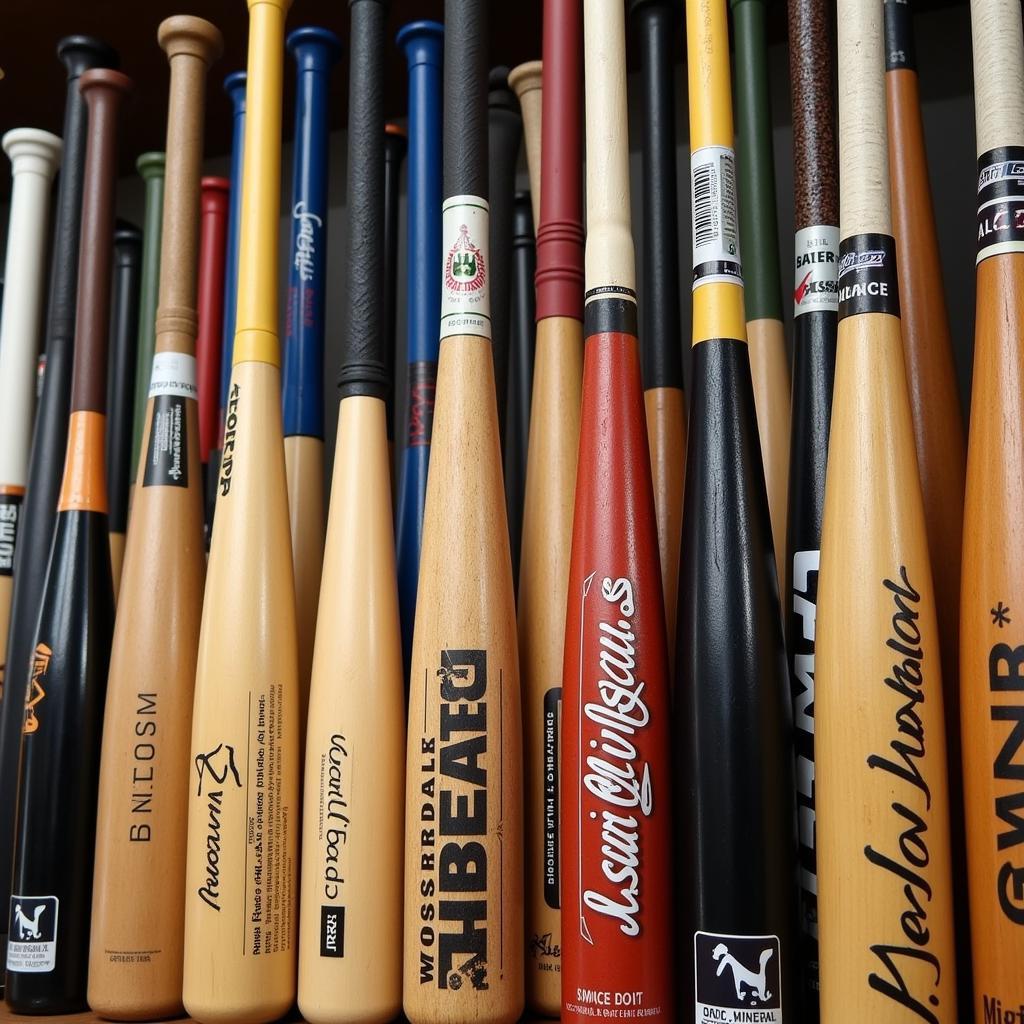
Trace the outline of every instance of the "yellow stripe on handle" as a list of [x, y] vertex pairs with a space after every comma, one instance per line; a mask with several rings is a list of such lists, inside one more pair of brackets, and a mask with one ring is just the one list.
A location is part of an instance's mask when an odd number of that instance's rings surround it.
[[843, 171], [840, 183], [840, 239], [864, 233], [892, 234], [884, 67], [883, 0], [838, 0], [838, 60], [840, 165]]
[[635, 301], [635, 253], [630, 221], [628, 147], [621, 142], [628, 137], [626, 91], [624, 4], [619, 0], [587, 0], [584, 7], [584, 42], [586, 81], [586, 120], [587, 158], [586, 164], [587, 228], [585, 255], [585, 289], [603, 288], [602, 297], [614, 296], [616, 286], [624, 290], [622, 295]]
[[249, 0], [250, 28], [248, 56], [247, 105], [240, 227], [236, 333], [233, 352], [234, 365], [250, 360], [281, 366], [278, 327], [278, 236], [279, 224], [281, 119], [284, 23], [290, 0]]
[[971, 0], [971, 11], [974, 71], [977, 151], [979, 156], [995, 148], [1024, 145], [1024, 40], [1022, 36], [1021, 6], [1019, 0]]
[[[726, 0], [686, 0], [690, 138], [691, 152], [710, 146], [733, 148], [734, 137]], [[692, 344], [715, 338], [729, 338], [746, 341], [746, 322], [742, 284], [737, 283], [716, 282], [703, 285], [694, 290]]]

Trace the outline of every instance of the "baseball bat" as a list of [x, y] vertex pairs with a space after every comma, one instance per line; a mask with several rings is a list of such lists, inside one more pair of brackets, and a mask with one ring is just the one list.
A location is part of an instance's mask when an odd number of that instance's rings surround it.
[[114, 234], [113, 285], [107, 388], [107, 431], [105, 456], [107, 469], [109, 537], [115, 605], [119, 596], [119, 587], [124, 555], [131, 470], [132, 422], [140, 290], [142, 232], [132, 224], [119, 221]]
[[385, 125], [384, 160], [384, 233], [383, 244], [384, 306], [382, 313], [384, 325], [384, 351], [385, 373], [388, 382], [385, 405], [391, 491], [394, 492], [395, 468], [393, 451], [394, 437], [394, 408], [399, 228], [399, 206], [401, 171], [408, 147], [406, 131], [398, 125], [389, 122]]
[[507, 513], [509, 524], [513, 580], [519, 579], [522, 523], [533, 369], [533, 354], [536, 326], [536, 298], [534, 277], [536, 270], [536, 250], [533, 227], [531, 198], [528, 192], [517, 192], [513, 208], [508, 392], [504, 462]]
[[[964, 878], [967, 870], [960, 735], [958, 648], [966, 457], [966, 442], [944, 293], [919, 97], [911, 5], [909, 0], [884, 0], [887, 113], [892, 214], [901, 305], [900, 316], [907, 387], [909, 392], [939, 632], [949, 783], [949, 805], [953, 878]], [[953, 890], [959, 1007], [962, 1019], [969, 1019], [972, 1011], [970, 917], [967, 886], [958, 885]]]
[[37, 129], [23, 128], [5, 132], [1, 144], [11, 163], [12, 182], [4, 273], [5, 297], [0, 315], [0, 506], [0, 695], [3, 691], [7, 640], [20, 515], [24, 498], [36, 394], [35, 379], [41, 315], [51, 187], [61, 159], [62, 141], [58, 136]]
[[675, 1021], [675, 980], [673, 976], [669, 698], [666, 633], [654, 501], [640, 371], [633, 244], [630, 225], [624, 5], [618, 0], [584, 0], [584, 37], [587, 236], [585, 254], [584, 361], [579, 450], [565, 632], [561, 791], [562, 1021], [584, 1021], [600, 1014], [602, 1007], [633, 1006], [650, 1020]]
[[297, 64], [297, 78], [288, 296], [282, 376], [285, 455], [299, 647], [299, 710], [300, 736], [304, 733], [325, 539], [323, 462], [324, 436], [323, 384], [328, 202], [328, 92], [331, 68], [341, 55], [341, 40], [327, 29], [309, 26], [290, 32], [285, 45]]
[[410, 669], [406, 796], [404, 1010], [412, 1024], [472, 1019], [491, 1024], [515, 1022], [523, 1011], [523, 889], [521, 712], [515, 612], [492, 361], [489, 292], [493, 268], [489, 261], [486, 45], [488, 25], [486, 0], [446, 0], [444, 71], [444, 199], [442, 223], [442, 304], [434, 431], [425, 507], [417, 609]]
[[[580, 0], [545, 0], [543, 11], [543, 57], [550, 71], [545, 89], [539, 87], [541, 62], [535, 62], [537, 86], [519, 91], [531, 170], [540, 156], [538, 188], [531, 188], [531, 200], [540, 213], [536, 250], [537, 323], [523, 515], [518, 602], [519, 646], [522, 678], [525, 757], [527, 1003], [534, 1012], [557, 1017], [561, 1010], [560, 766], [565, 626], [579, 434], [583, 354], [583, 300], [582, 121], [582, 5]], [[533, 100], [543, 103], [539, 117]]]
[[780, 590], [786, 577], [784, 561], [787, 510], [791, 408], [790, 377], [783, 322], [771, 120], [765, 0], [731, 0], [736, 51], [737, 132], [740, 246], [745, 255], [744, 296], [747, 321], [747, 340], [761, 450], [772, 525], [772, 536]]
[[225, 253], [223, 329], [220, 370], [220, 394], [217, 447], [210, 455], [208, 467], [209, 483], [207, 489], [213, 496], [213, 507], [209, 513], [210, 525], [208, 532], [207, 549], [212, 539], [212, 523], [216, 513], [216, 495], [219, 488], [220, 473], [231, 372], [236, 319], [239, 228], [241, 213], [242, 168], [243, 160], [246, 104], [246, 71], [235, 71], [225, 78], [223, 87], [232, 105], [232, 140], [226, 248]]
[[157, 37], [170, 65], [166, 171], [155, 344], [142, 449], [126, 546], [121, 611], [115, 622], [103, 726], [93, 898], [88, 1000], [93, 1011], [114, 1020], [147, 1020], [181, 1013], [185, 863], [185, 827], [190, 779], [187, 764], [205, 560], [196, 356], [197, 257], [199, 252], [202, 143], [207, 69], [221, 54], [223, 43], [217, 27], [197, 17], [179, 16], [162, 21]]
[[[686, 18], [689, 94], [693, 291], [690, 407], [679, 584], [675, 700], [678, 754], [676, 760], [677, 851], [683, 884], [680, 902], [683, 943], [678, 959], [686, 1018], [738, 1020], [737, 1010], [753, 1007], [768, 1021], [782, 1021], [784, 1008], [800, 1020], [796, 915], [796, 823], [788, 681], [772, 536], [748, 346], [739, 248], [726, 0], [687, 0]], [[740, 978], [756, 978], [753, 989], [743, 988]]]
[[206, 577], [193, 710], [186, 866], [183, 1001], [188, 1014], [203, 1024], [229, 1019], [235, 1024], [257, 1024], [278, 1019], [293, 1003], [296, 989], [296, 918], [299, 778], [298, 657], [282, 422], [277, 290], [278, 219], [284, 25], [289, 0], [250, 0], [246, 133], [243, 171], [235, 334], [215, 524]]
[[543, 130], [542, 125], [543, 98], [542, 79], [543, 61], [531, 61], [516, 66], [509, 72], [508, 83], [518, 98], [523, 122], [523, 139], [527, 156], [527, 163], [530, 182], [530, 196], [535, 233], [539, 230], [541, 211], [542, 149]]
[[407, 377], [404, 444], [401, 452], [396, 515], [396, 552], [403, 645], [403, 662], [407, 675], [411, 661], [422, 540], [427, 474], [432, 440], [439, 340], [438, 329], [441, 305], [441, 221], [442, 171], [441, 164], [443, 27], [435, 21], [415, 21], [402, 27], [396, 41], [406, 58], [409, 70], [407, 204]]
[[131, 88], [131, 80], [116, 70], [90, 69], [80, 76], [79, 87], [88, 109], [88, 139], [85, 156], [73, 376], [66, 456], [52, 544], [33, 645], [30, 683], [26, 693], [16, 817], [16, 837], [7, 953], [6, 1000], [11, 1011], [41, 1015], [85, 1010], [101, 723], [114, 616], [105, 473], [105, 409], [118, 119], [120, 107]]
[[[132, 466], [133, 472], [138, 466], [141, 455], [155, 343], [155, 322], [158, 300], [162, 243], [161, 236], [163, 217], [166, 153], [153, 151], [141, 154], [136, 162], [136, 167], [144, 182], [145, 194], [142, 261], [133, 423]], [[133, 476], [130, 495], [130, 503], [134, 495], [135, 478]]]
[[214, 455], [220, 443], [220, 388], [224, 307], [224, 290], [228, 211], [230, 202], [230, 180], [220, 177], [202, 177], [200, 184], [200, 222], [197, 297], [197, 331], [195, 339], [199, 438], [204, 514], [204, 546], [209, 550], [217, 486], [217, 465]]
[[818, 963], [817, 856], [815, 833], [816, 782], [814, 724], [816, 618], [825, 481], [835, 367], [838, 298], [839, 198], [833, 70], [835, 64], [833, 7], [827, 0], [788, 0], [793, 134], [794, 202], [793, 381], [786, 561], [785, 619], [794, 735], [798, 820], [798, 887], [803, 1018], [810, 1024], [818, 1022], [819, 967]]
[[629, 11], [641, 50], [641, 111], [644, 239], [640, 338], [646, 419], [651, 460], [665, 608], [670, 672], [673, 668], [686, 442], [686, 402], [683, 387], [682, 356], [683, 341], [679, 295], [678, 213], [677, 208], [673, 43], [677, 29], [677, 5], [666, 0], [633, 0]]
[[1024, 365], [1020, 319], [1024, 311], [1024, 238], [1018, 225], [1024, 205], [1024, 47], [1020, 7], [1009, 0], [971, 4], [978, 166], [978, 253], [974, 366], [964, 516], [960, 642], [960, 702], [973, 970], [973, 1020], [1012, 1020], [1024, 1002], [1024, 899], [1021, 894], [1024, 871], [1018, 809], [1021, 805], [1021, 744], [1024, 698], [1018, 667], [1023, 654], [1018, 613], [1024, 603], [1024, 583], [1019, 576], [1024, 550], [1015, 524], [1024, 500], [1024, 426], [1022, 392]]
[[391, 1021], [400, 1014], [402, 995], [403, 750], [405, 705], [386, 424], [387, 395], [384, 271], [385, 212], [384, 53], [388, 4], [379, 0], [351, 0], [347, 205], [349, 223], [343, 359], [339, 376], [340, 404], [325, 557], [312, 676], [306, 754], [298, 1002], [304, 1018], [312, 1024]]
[[513, 240], [513, 212], [516, 168], [522, 135], [522, 119], [516, 98], [509, 84], [509, 69], [504, 66], [492, 68], [489, 75], [488, 112], [488, 192], [490, 212], [490, 293], [492, 346], [501, 449], [505, 450], [508, 387], [509, 345], [511, 302], [511, 269]]
[[86, 132], [86, 107], [77, 87], [80, 75], [90, 67], [117, 64], [117, 54], [97, 38], [79, 35], [62, 38], [55, 49], [67, 72], [63, 132], [63, 156], [57, 196], [41, 388], [29, 461], [26, 492], [21, 510], [7, 645], [7, 680], [0, 694], [0, 962], [5, 963], [18, 767], [26, 692], [45, 573], [51, 546], [67, 438], [76, 307], [80, 227]]
[[818, 588], [815, 708], [821, 1019], [832, 1022], [957, 1019], [948, 803], [941, 666], [925, 524], [901, 339], [895, 243], [891, 233], [884, 73], [882, 2], [840, 0], [838, 7], [840, 230], [838, 337]]

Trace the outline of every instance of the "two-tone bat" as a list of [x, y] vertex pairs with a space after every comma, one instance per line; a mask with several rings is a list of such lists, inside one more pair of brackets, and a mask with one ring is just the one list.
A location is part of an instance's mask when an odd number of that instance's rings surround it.
[[404, 443], [401, 454], [396, 509], [396, 552], [403, 645], [403, 661], [407, 677], [411, 661], [427, 479], [433, 428], [441, 308], [442, 88], [443, 27], [434, 21], [415, 21], [402, 27], [396, 41], [406, 58], [409, 71], [407, 201], [407, 294], [406, 327], [407, 376]]
[[[672, 821], [669, 739], [669, 682], [664, 604], [638, 345], [635, 269], [630, 217], [626, 82], [625, 8], [620, 0], [583, 0], [586, 154], [585, 344], [579, 452], [565, 626], [560, 817], [561, 883], [562, 1021], [592, 1020], [608, 1007], [631, 1007], [653, 1020], [674, 1021]], [[545, 55], [548, 72], [558, 65]]]
[[57, 45], [57, 55], [67, 70], [62, 167], [58, 183], [42, 381], [29, 462], [26, 493], [21, 510], [7, 646], [8, 669], [0, 697], [0, 962], [5, 962], [12, 857], [15, 805], [25, 697], [42, 592], [51, 547], [67, 437], [71, 383], [87, 114], [78, 86], [79, 76], [90, 67], [116, 65], [118, 55], [98, 39], [80, 35], [64, 37]]
[[386, 423], [385, 293], [381, 287], [384, 263], [384, 54], [388, 4], [380, 0], [351, 0], [347, 190], [348, 242], [342, 365], [337, 379], [341, 396], [310, 698], [305, 767], [298, 1005], [310, 1024], [392, 1021], [400, 1013], [402, 1000], [403, 756], [405, 704]]
[[19, 523], [26, 485], [36, 393], [36, 372], [45, 276], [51, 186], [61, 158], [62, 140], [50, 132], [22, 127], [3, 134], [2, 147], [11, 162], [12, 183], [4, 271], [5, 295], [0, 316], [0, 694], [4, 687], [5, 661]]
[[840, 228], [838, 336], [818, 588], [815, 675], [815, 742], [821, 1020], [833, 1021], [957, 1020], [947, 775], [941, 663], [925, 522], [901, 339], [895, 243], [891, 233], [882, 0], [838, 0]]
[[508, 386], [512, 243], [515, 176], [523, 130], [522, 119], [515, 94], [510, 87], [508, 67], [499, 66], [491, 69], [488, 81], [488, 198], [490, 210], [490, 261], [492, 272], [490, 290], [492, 345], [501, 448], [504, 453]]
[[283, 349], [282, 388], [285, 455], [298, 632], [300, 697], [299, 708], [300, 735], [304, 732], [325, 538], [323, 478], [324, 442], [323, 372], [326, 292], [329, 115], [328, 96], [331, 69], [341, 55], [341, 41], [327, 29], [309, 26], [291, 32], [285, 43], [297, 66], [295, 129], [286, 331]]
[[757, 978], [756, 1007], [765, 1020], [782, 1021], [784, 1011], [799, 1020], [795, 807], [789, 690], [769, 511], [748, 348], [738, 233], [726, 0], [686, 0], [686, 19], [689, 95], [693, 283], [692, 366], [679, 593], [675, 689], [677, 850], [681, 888], [677, 962], [686, 1019], [733, 1020], [750, 1005], [741, 977]]
[[838, 297], [839, 208], [834, 85], [834, 11], [830, 0], [789, 0], [788, 11], [793, 130], [794, 204], [793, 377], [789, 488], [784, 606], [794, 733], [799, 845], [798, 886], [803, 1015], [808, 1024], [818, 1022], [818, 962], [817, 861], [815, 815], [816, 782], [814, 728], [816, 617], [825, 480], [835, 367]]
[[1024, 199], [1024, 51], [1020, 6], [1011, 0], [988, 0], [971, 4], [978, 167], [978, 251], [974, 365], [964, 517], [960, 635], [960, 701], [975, 1021], [1013, 1021], [1024, 1001], [1024, 833], [1020, 828], [1024, 794], [1021, 745], [1024, 741], [1024, 681], [1020, 669], [1024, 655], [1020, 616], [1024, 606], [1024, 538], [1017, 527], [1024, 502], [1024, 305], [1024, 235], [1020, 228]]
[[119, 109], [131, 88], [131, 80], [116, 70], [92, 69], [82, 73], [78, 84], [88, 110], [88, 141], [85, 156], [72, 392], [65, 463], [52, 545], [33, 645], [30, 682], [25, 697], [6, 966], [6, 1001], [13, 1012], [64, 1013], [85, 1010], [101, 726], [114, 617], [105, 478], [106, 378]]
[[543, 90], [543, 61], [531, 61], [516, 66], [508, 73], [508, 83], [518, 97], [523, 123], [523, 141], [525, 146], [530, 184], [530, 194], [535, 233], [539, 228], [541, 211]]
[[[907, 384], [910, 400], [939, 631], [949, 776], [949, 801], [953, 878], [964, 878], [966, 870], [959, 702], [959, 627], [966, 451], [966, 441], [943, 285], [918, 86], [911, 3], [907, 0], [885, 0], [884, 13], [887, 109], [892, 218], [900, 296], [900, 316]], [[972, 1014], [970, 927], [967, 885], [957, 885], [953, 891], [958, 969], [958, 1000], [962, 1019]]]
[[197, 331], [195, 341], [199, 442], [204, 510], [204, 537], [207, 550], [210, 542], [217, 487], [217, 466], [213, 457], [220, 444], [220, 388], [224, 308], [224, 289], [230, 185], [229, 179], [220, 177], [202, 177], [200, 184], [200, 222], [197, 297]]
[[295, 999], [299, 809], [299, 688], [295, 606], [282, 423], [277, 287], [284, 24], [289, 0], [250, 0], [246, 127], [243, 170], [235, 334], [214, 531], [209, 555], [196, 671], [190, 764], [185, 895], [183, 1002], [188, 1014], [204, 1024], [227, 1019], [252, 1024], [279, 1019]]
[[213, 509], [207, 514], [211, 524], [207, 532], [207, 549], [212, 539], [212, 522], [216, 512], [216, 494], [219, 488], [220, 471], [232, 361], [235, 330], [238, 269], [238, 251], [242, 196], [242, 177], [246, 108], [246, 71], [235, 71], [225, 78], [223, 87], [232, 105], [232, 143], [229, 180], [229, 200], [224, 280], [223, 335], [220, 368], [220, 394], [217, 447], [209, 457], [207, 492], [213, 495]]
[[395, 465], [393, 456], [397, 303], [399, 229], [399, 207], [401, 172], [408, 146], [405, 129], [393, 122], [385, 125], [384, 158], [384, 233], [383, 244], [384, 306], [382, 312], [384, 327], [384, 350], [385, 372], [388, 381], [386, 400], [386, 420], [392, 494], [395, 489]]
[[142, 447], [127, 538], [119, 611], [115, 622], [104, 713], [93, 896], [88, 999], [93, 1011], [114, 1020], [144, 1020], [181, 1013], [186, 819], [191, 778], [188, 767], [191, 715], [204, 576], [203, 504], [195, 347], [197, 332], [197, 257], [199, 252], [202, 145], [206, 70], [221, 54], [223, 43], [219, 29], [203, 19], [179, 15], [162, 21], [157, 36], [170, 66], [165, 193], [154, 351]]
[[783, 322], [768, 65], [766, 0], [731, 0], [736, 52], [735, 64], [740, 243], [743, 251], [744, 294], [747, 322], [747, 340], [758, 427], [780, 590], [786, 577], [784, 564], [791, 421], [790, 377]]
[[133, 407], [140, 293], [142, 233], [134, 224], [118, 221], [115, 229], [110, 343], [108, 364], [106, 461], [108, 496], [108, 519], [113, 586], [116, 604], [124, 556], [132, 472], [131, 460]]
[[521, 711], [515, 611], [490, 338], [486, 40], [488, 36], [488, 0], [446, 0], [444, 71], [444, 184], [440, 352], [409, 687], [406, 810], [403, 1006], [413, 1024], [472, 1019], [491, 1024], [516, 1021], [523, 1010], [523, 872]]
[[[143, 246], [140, 291], [133, 427], [132, 457], [131, 464], [133, 472], [137, 469], [141, 455], [155, 342], [155, 321], [158, 301], [165, 180], [166, 154], [154, 151], [141, 154], [136, 161], [136, 168], [144, 182]], [[134, 494], [135, 479], [133, 475], [130, 501]]]
[[543, 55], [550, 72], [543, 90], [540, 86], [541, 62], [535, 62], [537, 86], [517, 90], [522, 108], [528, 160], [531, 170], [540, 157], [536, 183], [531, 180], [531, 202], [540, 215], [536, 235], [536, 328], [518, 596], [519, 649], [523, 691], [524, 769], [524, 809], [526, 828], [526, 994], [531, 1011], [558, 1017], [561, 1007], [560, 767], [565, 622], [578, 450], [583, 354], [583, 339], [582, 86], [582, 5], [580, 0], [544, 0]]
[[670, 670], [674, 661], [684, 473], [686, 458], [686, 403], [683, 384], [676, 170], [673, 42], [677, 31], [677, 5], [666, 0], [633, 0], [629, 10], [642, 54], [641, 111], [644, 245], [640, 294], [642, 373], [665, 605]]

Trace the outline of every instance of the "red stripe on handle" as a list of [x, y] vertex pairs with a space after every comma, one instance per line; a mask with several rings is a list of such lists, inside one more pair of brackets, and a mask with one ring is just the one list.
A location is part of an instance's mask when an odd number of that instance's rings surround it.
[[227, 178], [205, 177], [201, 181], [201, 225], [197, 306], [198, 326], [196, 345], [200, 456], [203, 463], [208, 463], [210, 451], [218, 447], [219, 423], [219, 399], [221, 364], [221, 348], [224, 308], [224, 284], [227, 228], [230, 182]]

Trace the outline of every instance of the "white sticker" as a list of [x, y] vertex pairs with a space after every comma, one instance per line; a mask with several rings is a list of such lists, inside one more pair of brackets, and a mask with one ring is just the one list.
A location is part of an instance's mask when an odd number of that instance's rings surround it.
[[735, 158], [732, 148], [708, 145], [691, 153], [691, 181], [693, 256], [693, 288], [716, 282], [742, 284], [736, 185]]
[[489, 207], [486, 201], [474, 196], [455, 196], [445, 201], [443, 208], [443, 231], [444, 257], [440, 335], [442, 339], [455, 335], [472, 335], [490, 339], [491, 333], [489, 294]]
[[766, 1024], [783, 1024], [782, 996], [781, 943], [776, 935], [738, 935], [698, 932], [694, 934], [695, 1002], [693, 1024], [706, 1024], [711, 1021], [727, 1024], [756, 1021]]
[[821, 225], [798, 229], [795, 238], [794, 291], [793, 296], [795, 316], [814, 311], [827, 311], [836, 312], [838, 308], [838, 268], [839, 230], [837, 226]]
[[8, 971], [26, 973], [45, 973], [55, 970], [59, 900], [56, 896], [33, 897], [12, 895], [11, 902], [6, 966]]
[[198, 394], [196, 382], [196, 357], [174, 352], [162, 352], [154, 355], [149, 390], [149, 397], [160, 395], [174, 395], [182, 397], [196, 399]]

